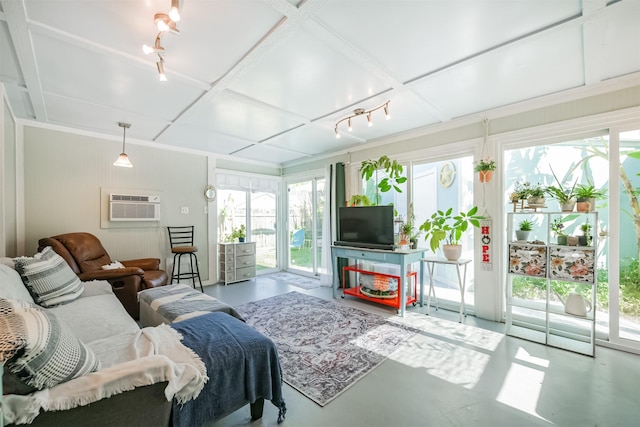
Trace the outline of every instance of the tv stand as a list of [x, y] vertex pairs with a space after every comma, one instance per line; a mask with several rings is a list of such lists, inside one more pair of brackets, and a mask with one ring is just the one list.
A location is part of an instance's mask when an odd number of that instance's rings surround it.
[[403, 291], [399, 293], [399, 306], [400, 316], [404, 317], [407, 304], [407, 298], [406, 291], [408, 284], [407, 276], [408, 272], [407, 265], [419, 262], [421, 258], [424, 258], [424, 249], [419, 249], [397, 250], [392, 251], [375, 249], [359, 248], [333, 245], [331, 248], [332, 256], [333, 286], [333, 298], [338, 298], [340, 283], [341, 272], [338, 267], [338, 258], [353, 259], [395, 264], [400, 266], [399, 287]]
[[[403, 288], [403, 283], [398, 275], [372, 271], [367, 269], [362, 264], [355, 264], [357, 265], [345, 266], [342, 273], [342, 288], [343, 296], [348, 295], [369, 301], [393, 307], [399, 310], [401, 306], [401, 302], [400, 295], [404, 293], [406, 295], [407, 289]], [[367, 291], [362, 289], [362, 284], [356, 287], [350, 288], [345, 287], [346, 280], [345, 276], [348, 271], [358, 274], [362, 274], [392, 278], [398, 280], [398, 289], [395, 295], [383, 296], [378, 296], [371, 294], [367, 294]], [[417, 271], [411, 271], [407, 274], [407, 278], [413, 279], [413, 291], [410, 295], [406, 297], [406, 305], [413, 304], [415, 305], [417, 301]]]

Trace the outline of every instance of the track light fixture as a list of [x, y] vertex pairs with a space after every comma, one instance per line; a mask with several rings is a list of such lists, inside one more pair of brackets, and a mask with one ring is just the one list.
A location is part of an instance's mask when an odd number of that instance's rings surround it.
[[165, 49], [161, 45], [161, 38], [164, 33], [169, 32], [176, 34], [180, 33], [179, 29], [176, 28], [176, 24], [181, 18], [179, 9], [180, 4], [179, 0], [171, 0], [171, 10], [167, 13], [159, 12], [154, 15], [154, 20], [159, 32], [157, 36], [153, 47], [147, 45], [143, 45], [143, 52], [147, 55], [153, 53], [158, 54], [159, 59], [156, 63], [160, 81], [168, 81], [164, 70], [164, 59], [162, 55], [165, 53]]
[[162, 56], [158, 55], [159, 60], [158, 60], [156, 64], [159, 75], [159, 80], [162, 81], [167, 81], [167, 78], [165, 73], [163, 63], [164, 65], [164, 60]]
[[132, 168], [133, 166], [128, 157], [125, 151], [125, 147], [126, 129], [130, 128], [131, 124], [122, 122], [119, 122], [118, 125], [123, 128], [123, 145], [122, 152], [119, 156], [117, 160], [112, 164], [115, 166]]
[[360, 108], [354, 110], [354, 114], [344, 118], [338, 121], [334, 127], [334, 131], [337, 139], [341, 137], [339, 129], [339, 126], [342, 122], [347, 121], [348, 131], [351, 132], [352, 130], [352, 119], [359, 116], [366, 115], [367, 123], [369, 127], [373, 126], [372, 113], [380, 109], [383, 109], [386, 119], [390, 119], [389, 109], [389, 105], [390, 101], [387, 102], [379, 106], [369, 110], [367, 110]]

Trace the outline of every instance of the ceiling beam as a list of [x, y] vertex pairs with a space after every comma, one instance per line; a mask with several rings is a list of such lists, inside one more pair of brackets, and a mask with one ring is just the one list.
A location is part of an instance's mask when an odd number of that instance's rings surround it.
[[29, 28], [24, 1], [10, 0], [0, 0], [11, 38], [13, 43], [20, 68], [27, 88], [28, 94], [34, 113], [36, 119], [42, 121], [48, 121], [42, 89], [32, 40], [29, 32]]

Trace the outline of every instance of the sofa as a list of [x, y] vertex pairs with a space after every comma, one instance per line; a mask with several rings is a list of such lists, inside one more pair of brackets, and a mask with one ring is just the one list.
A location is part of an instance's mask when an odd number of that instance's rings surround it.
[[[2, 407], [5, 425], [29, 424], [35, 426], [86, 425], [98, 426], [135, 425], [141, 426], [202, 425], [204, 420], [195, 421], [188, 417], [181, 421], [181, 411], [191, 405], [193, 414], [209, 414], [207, 421], [218, 419], [246, 405], [250, 405], [252, 419], [261, 418], [264, 399], [270, 400], [281, 409], [282, 419], [285, 408], [281, 393], [281, 373], [275, 345], [243, 322], [225, 313], [213, 313], [170, 325], [140, 328], [113, 293], [112, 285], [105, 281], [80, 281], [62, 258], [48, 247], [32, 258], [0, 258], [0, 361], [4, 366]], [[202, 356], [214, 354], [221, 369], [248, 364], [242, 358], [246, 349], [232, 349], [226, 342], [237, 341], [236, 337], [228, 337], [225, 342], [203, 336], [204, 329], [212, 329], [213, 324], [223, 324], [219, 329], [234, 331], [235, 335], [248, 334], [253, 343], [268, 341], [269, 354], [261, 354], [255, 358], [270, 362], [255, 369], [262, 375], [249, 375], [240, 368], [241, 379], [230, 375], [225, 381], [225, 371], [215, 371]], [[200, 408], [210, 396], [224, 396], [228, 394], [237, 397], [222, 407], [205, 411]], [[186, 334], [191, 334], [191, 348], [186, 345]], [[23, 324], [27, 326], [19, 333], [12, 333]], [[229, 389], [235, 383], [241, 383], [237, 390]], [[249, 396], [243, 391], [253, 387], [253, 391]], [[58, 363], [62, 366], [44, 366], [49, 363]], [[62, 354], [49, 355], [49, 351]]]
[[82, 232], [73, 232], [40, 239], [38, 248], [39, 252], [48, 246], [61, 256], [82, 281], [99, 280], [106, 280], [112, 285], [114, 293], [133, 319], [137, 320], [139, 316], [137, 293], [142, 290], [165, 285], [168, 280], [167, 274], [160, 268], [160, 260], [156, 258], [144, 258], [132, 260], [119, 261], [120, 268], [105, 269], [105, 267], [115, 264], [98, 238], [90, 233]]

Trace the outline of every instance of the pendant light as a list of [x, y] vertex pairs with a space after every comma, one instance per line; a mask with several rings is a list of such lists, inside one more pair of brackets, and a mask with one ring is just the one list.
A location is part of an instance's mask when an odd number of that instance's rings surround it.
[[117, 160], [112, 164], [115, 166], [132, 168], [133, 166], [125, 152], [125, 147], [126, 129], [130, 128], [131, 124], [122, 122], [119, 122], [117, 125], [123, 128], [123, 145], [122, 152], [119, 156]]

